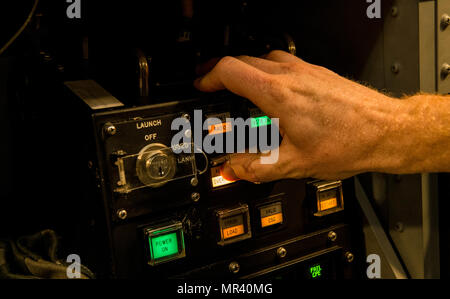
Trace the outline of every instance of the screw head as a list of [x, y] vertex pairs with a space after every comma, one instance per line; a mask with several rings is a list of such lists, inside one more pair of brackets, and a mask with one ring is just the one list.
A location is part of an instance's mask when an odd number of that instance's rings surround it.
[[240, 267], [239, 263], [235, 262], [231, 262], [228, 267], [230, 272], [234, 274], [238, 273], [240, 269]]
[[122, 220], [126, 219], [127, 217], [127, 211], [124, 209], [122, 209], [117, 212], [117, 216]]
[[197, 192], [195, 192], [191, 194], [191, 198], [194, 202], [198, 202], [200, 198], [200, 194]]
[[193, 187], [196, 187], [197, 186], [199, 182], [197, 178], [195, 177], [191, 179], [191, 182], [190, 182]]
[[444, 63], [441, 68], [441, 76], [442, 78], [446, 78], [450, 73], [450, 64], [446, 63]]
[[441, 27], [443, 30], [450, 25], [450, 16], [447, 14], [443, 14], [441, 18]]
[[396, 17], [398, 15], [398, 11], [399, 11], [397, 6], [393, 6], [391, 9], [391, 16]]
[[117, 131], [115, 126], [109, 123], [107, 124], [105, 124], [104, 129], [105, 133], [110, 136], [115, 135]]
[[337, 235], [334, 231], [330, 231], [328, 234], [328, 238], [331, 242], [335, 242], [337, 239]]
[[192, 134], [192, 131], [189, 129], [187, 129], [184, 134], [186, 136], [184, 137], [191, 138]]
[[401, 222], [397, 222], [394, 227], [395, 231], [400, 232], [400, 233], [404, 231], [404, 224]]
[[392, 73], [397, 74], [399, 73], [400, 69], [400, 64], [398, 63], [394, 63], [391, 67], [391, 69]]
[[182, 117], [188, 120], [190, 120], [190, 115], [186, 113], [182, 115]]
[[280, 258], [284, 258], [287, 254], [287, 250], [283, 247], [279, 247], [277, 250], [277, 256]]
[[346, 252], [345, 254], [345, 258], [348, 263], [350, 263], [354, 261], [354, 255], [350, 252]]

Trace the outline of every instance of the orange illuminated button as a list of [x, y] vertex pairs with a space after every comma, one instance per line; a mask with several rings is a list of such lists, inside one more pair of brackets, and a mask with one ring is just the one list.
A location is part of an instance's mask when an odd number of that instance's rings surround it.
[[223, 246], [248, 239], [252, 237], [250, 221], [249, 208], [247, 204], [238, 204], [240, 205], [229, 208], [218, 210], [215, 212], [218, 222], [218, 231], [217, 229], [218, 236], [217, 245]]
[[265, 227], [273, 225], [280, 223], [282, 223], [283, 218], [281, 213], [279, 213], [274, 215], [262, 218], [261, 219], [261, 226], [264, 227]]
[[231, 181], [224, 178], [220, 172], [221, 166], [219, 166], [211, 168], [211, 180], [213, 188], [214, 188], [230, 184], [236, 181]]
[[323, 200], [319, 202], [320, 207], [320, 211], [328, 210], [329, 209], [336, 208], [338, 205], [337, 199], [335, 196], [334, 198], [326, 199], [328, 200]]
[[261, 223], [261, 227], [265, 227], [273, 225], [282, 223], [283, 222], [283, 218], [281, 202], [276, 203], [264, 206], [260, 208]]
[[244, 218], [243, 214], [239, 214], [234, 216], [228, 217], [223, 219], [222, 232], [222, 236], [224, 240], [242, 235], [245, 233], [244, 222]]
[[227, 122], [223, 123], [215, 124], [209, 126], [208, 129], [208, 133], [211, 135], [219, 134], [229, 132], [231, 131], [231, 122]]
[[214, 188], [230, 184], [236, 181], [231, 181], [227, 180], [221, 176], [217, 176], [212, 178], [212, 184], [213, 188]]
[[319, 193], [317, 205], [318, 205], [318, 211], [324, 211], [336, 208], [339, 206], [338, 195], [338, 189], [334, 188], [333, 189], [321, 191]]
[[342, 181], [336, 180], [338, 181], [315, 181], [308, 183], [309, 188], [313, 188], [308, 192], [310, 197], [315, 194], [316, 207], [316, 211], [313, 210], [314, 216], [320, 217], [324, 216], [344, 210], [344, 203], [342, 187]]
[[244, 234], [244, 226], [243, 224], [232, 227], [223, 229], [223, 235], [224, 239], [226, 239], [238, 236]]

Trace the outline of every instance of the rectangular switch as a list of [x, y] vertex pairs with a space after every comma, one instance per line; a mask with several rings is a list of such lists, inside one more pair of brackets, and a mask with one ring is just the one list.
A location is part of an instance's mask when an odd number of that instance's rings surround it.
[[283, 222], [282, 203], [280, 202], [276, 202], [271, 204], [265, 205], [259, 208], [260, 215], [261, 221], [261, 227], [264, 228], [280, 224], [284, 223]]
[[313, 188], [312, 192], [314, 199], [314, 216], [323, 216], [340, 211], [344, 210], [344, 204], [342, 188], [342, 181], [315, 181], [308, 184]]
[[239, 241], [247, 239], [251, 237], [251, 231], [248, 204], [244, 204], [237, 207], [228, 209], [224, 209], [216, 211], [216, 215], [218, 223], [219, 233], [219, 239], [218, 244], [222, 246]]
[[155, 226], [149, 227], [144, 230], [148, 245], [148, 264], [152, 266], [162, 263], [185, 257], [185, 253], [183, 229], [181, 222], [174, 222]]

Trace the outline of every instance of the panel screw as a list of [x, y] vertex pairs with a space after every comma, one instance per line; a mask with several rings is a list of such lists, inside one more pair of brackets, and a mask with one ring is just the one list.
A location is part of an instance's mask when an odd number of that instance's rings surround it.
[[197, 192], [195, 192], [191, 194], [191, 198], [194, 202], [198, 202], [200, 198], [200, 194]]
[[287, 254], [287, 250], [283, 247], [279, 247], [277, 250], [277, 256], [280, 258], [284, 258]]
[[398, 7], [394, 6], [391, 8], [391, 16], [396, 17], [398, 14]]
[[350, 252], [346, 252], [345, 255], [345, 257], [348, 263], [349, 263], [353, 262], [354, 258], [354, 255]]
[[111, 136], [116, 134], [116, 127], [110, 123], [106, 123], [104, 127], [104, 131], [107, 135]]
[[192, 134], [192, 131], [189, 129], [187, 129], [184, 134], [186, 136], [184, 137], [191, 138]]
[[403, 232], [404, 228], [404, 224], [401, 222], [397, 222], [394, 227], [395, 231], [400, 232], [400, 233]]
[[124, 209], [122, 209], [117, 212], [117, 216], [122, 220], [126, 219], [127, 217], [127, 211]]
[[400, 69], [400, 64], [396, 63], [394, 63], [391, 67], [391, 69], [392, 73], [397, 74], [399, 73]]
[[444, 63], [441, 68], [441, 76], [444, 80], [450, 73], [450, 64], [446, 63]]
[[236, 262], [231, 262], [229, 265], [229, 269], [231, 273], [235, 274], [239, 272], [240, 268], [240, 265]]
[[198, 179], [195, 177], [191, 179], [191, 185], [195, 187], [198, 185]]
[[442, 14], [441, 21], [441, 29], [443, 30], [447, 28], [450, 24], [450, 16], [448, 14], [444, 14], [443, 16]]
[[335, 242], [337, 239], [337, 235], [334, 231], [330, 231], [328, 234], [328, 238], [331, 242]]
[[188, 120], [190, 120], [190, 115], [186, 113], [182, 115], [182, 117]]

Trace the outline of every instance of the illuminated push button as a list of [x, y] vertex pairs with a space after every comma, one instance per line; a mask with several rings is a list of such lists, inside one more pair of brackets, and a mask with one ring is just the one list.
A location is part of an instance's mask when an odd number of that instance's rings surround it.
[[208, 134], [212, 135], [226, 133], [226, 132], [230, 132], [232, 129], [231, 122], [226, 122], [224, 123], [220, 123], [212, 124], [208, 126]]
[[261, 221], [261, 227], [264, 228], [283, 223], [283, 219], [282, 206], [281, 202], [277, 202], [275, 203], [266, 205], [259, 208]]
[[326, 215], [340, 211], [344, 209], [344, 204], [342, 192], [342, 181], [319, 181], [312, 184], [315, 189], [316, 205], [316, 212], [313, 214], [316, 216], [322, 216]]
[[271, 118], [266, 115], [258, 108], [253, 108], [251, 109], [250, 110], [251, 124], [251, 128], [256, 128], [270, 125], [273, 123], [272, 122]]
[[244, 204], [236, 208], [220, 210], [216, 212], [218, 222], [219, 232], [219, 239], [218, 244], [222, 246], [228, 244], [247, 239], [251, 237], [251, 232], [248, 205]]
[[222, 186], [224, 186], [235, 182], [237, 181], [232, 181], [225, 179], [222, 175], [220, 171], [221, 166], [216, 166], [218, 167], [212, 167], [211, 170], [211, 177], [212, 187], [215, 188]]
[[272, 122], [272, 120], [267, 116], [261, 116], [257, 117], [251, 118], [251, 127], [254, 128], [270, 125]]
[[145, 232], [149, 247], [148, 257], [149, 255], [148, 264], [152, 266], [162, 263], [185, 257], [184, 236], [181, 222], [178, 222], [170, 224], [164, 225], [157, 227], [147, 228]]
[[230, 120], [230, 113], [228, 112], [223, 112], [225, 113], [215, 114], [206, 114], [206, 119], [205, 121], [207, 125], [209, 135], [223, 134], [224, 133], [231, 132], [233, 128], [232, 127], [232, 123], [228, 120]]

